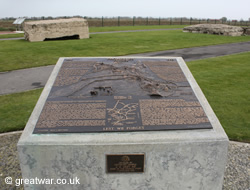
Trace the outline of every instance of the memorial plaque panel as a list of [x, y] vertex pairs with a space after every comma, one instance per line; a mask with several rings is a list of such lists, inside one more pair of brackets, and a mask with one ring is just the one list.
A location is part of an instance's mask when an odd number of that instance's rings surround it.
[[[35, 176], [40, 179], [49, 178], [70, 180], [76, 178], [80, 181], [75, 187], [70, 184], [64, 184], [63, 189], [98, 189], [104, 190], [117, 189], [121, 190], [156, 189], [205, 189], [222, 190], [223, 176], [227, 158], [228, 139], [220, 123], [188, 68], [183, 59], [179, 57], [174, 58], [161, 57], [121, 58], [99, 58], [60, 58], [57, 63], [50, 77], [20, 138], [17, 146], [22, 172], [22, 179], [30, 179]], [[25, 190], [42, 189], [62, 189], [60, 184], [54, 183], [50, 184], [24, 184]]]
[[107, 173], [140, 173], [144, 172], [144, 160], [145, 162], [144, 154], [122, 154], [120, 155], [106, 155], [106, 169]]
[[208, 129], [212, 127], [204, 111], [179, 65], [175, 59], [113, 58], [76, 58], [72, 59], [65, 59], [62, 65], [42, 111], [33, 133], [73, 133], [96, 132], [111, 132], [144, 131], [190, 129]]

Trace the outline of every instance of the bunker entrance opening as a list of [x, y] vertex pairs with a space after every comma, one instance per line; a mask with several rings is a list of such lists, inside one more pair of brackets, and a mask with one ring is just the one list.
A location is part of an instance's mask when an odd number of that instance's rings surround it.
[[45, 41], [50, 41], [63, 40], [67, 40], [80, 39], [80, 36], [78, 35], [74, 35], [70, 36], [65, 36], [54, 38], [45, 38], [44, 42]]

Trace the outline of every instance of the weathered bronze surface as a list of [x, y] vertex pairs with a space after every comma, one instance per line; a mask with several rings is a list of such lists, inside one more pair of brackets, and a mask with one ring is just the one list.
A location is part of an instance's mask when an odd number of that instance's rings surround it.
[[122, 154], [120, 155], [106, 155], [106, 172], [109, 173], [143, 173], [144, 171], [144, 163], [145, 161], [144, 154]]
[[33, 133], [70, 133], [103, 132], [149, 131], [162, 130], [195, 129], [208, 129], [212, 127], [205, 113], [188, 82], [179, 65], [175, 59], [121, 58], [80, 58], [78, 59], [65, 59], [60, 70], [37, 123]]

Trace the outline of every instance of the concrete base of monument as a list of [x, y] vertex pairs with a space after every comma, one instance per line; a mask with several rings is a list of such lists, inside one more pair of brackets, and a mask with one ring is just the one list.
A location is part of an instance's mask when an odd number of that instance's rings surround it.
[[155, 131], [120, 132], [78, 133], [33, 134], [34, 128], [42, 111], [44, 105], [63, 62], [65, 58], [60, 58], [51, 75], [18, 143], [18, 151], [23, 178], [28, 180], [23, 182], [26, 189], [51, 189], [118, 190], [132, 190], [143, 189], [166, 190], [193, 189], [216, 190], [222, 189], [224, 170], [226, 164], [227, 158], [228, 139], [223, 129], [201, 90], [191, 74], [182, 58], [169, 58], [176, 59], [192, 88], [207, 116], [212, 126], [212, 129], [177, 130]]

